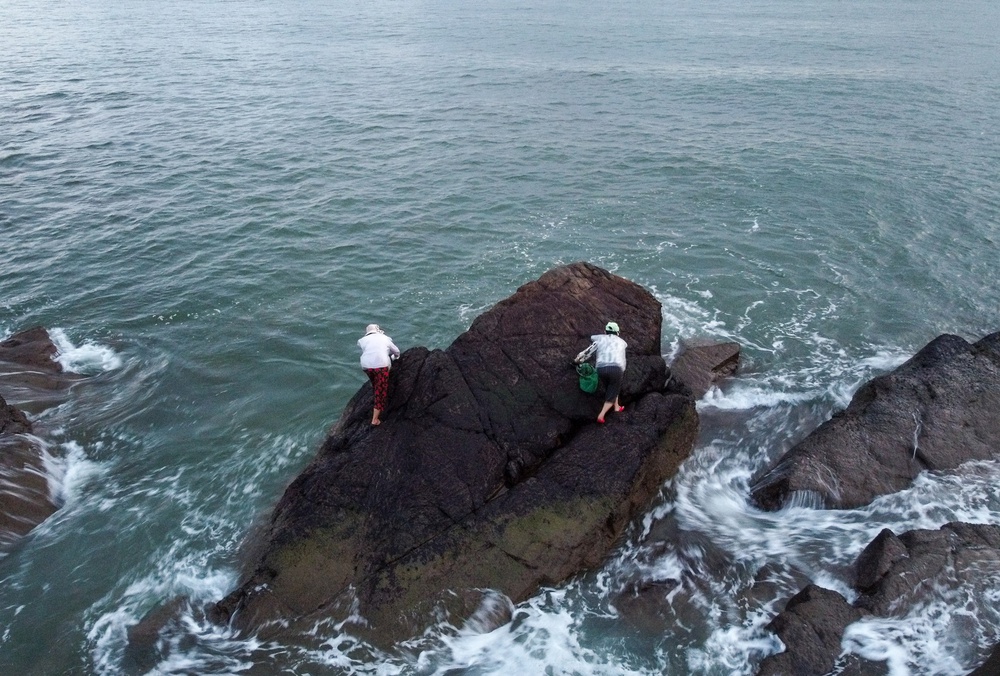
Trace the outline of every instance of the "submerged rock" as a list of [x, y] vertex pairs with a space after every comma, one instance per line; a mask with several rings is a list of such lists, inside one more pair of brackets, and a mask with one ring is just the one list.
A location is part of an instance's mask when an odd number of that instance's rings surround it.
[[[212, 618], [244, 630], [298, 630], [322, 618], [353, 618], [382, 642], [408, 637], [441, 616], [460, 623], [495, 601], [494, 589], [515, 603], [580, 571], [600, 564], [632, 518], [646, 508], [663, 483], [692, 449], [698, 425], [693, 398], [686, 392], [666, 390], [667, 368], [661, 355], [661, 310], [659, 302], [640, 286], [589, 264], [577, 263], [549, 271], [485, 313], [445, 351], [416, 348], [405, 351], [392, 370], [389, 403], [380, 427], [369, 426], [373, 396], [367, 384], [355, 395], [313, 461], [286, 489], [256, 545], [257, 552], [239, 587], [210, 610]], [[626, 411], [609, 414], [606, 425], [594, 423], [603, 398], [581, 392], [571, 360], [610, 319], [619, 323], [630, 350], [621, 399]]]
[[829, 508], [851, 508], [867, 504], [874, 498], [906, 488], [922, 470], [950, 470], [969, 460], [1000, 459], [1000, 333], [993, 333], [973, 345], [954, 335], [941, 335], [892, 372], [872, 380], [858, 390], [846, 410], [834, 416], [788, 452], [751, 487], [754, 501], [764, 509], [778, 509], [796, 494], [812, 495]]

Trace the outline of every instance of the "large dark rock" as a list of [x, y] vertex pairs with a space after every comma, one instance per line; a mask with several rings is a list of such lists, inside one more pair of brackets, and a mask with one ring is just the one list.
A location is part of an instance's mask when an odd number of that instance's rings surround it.
[[753, 500], [764, 509], [779, 509], [797, 492], [816, 497], [829, 508], [851, 508], [866, 504], [876, 497], [906, 488], [922, 470], [949, 470], [967, 461], [1000, 458], [1000, 333], [994, 333], [973, 345], [954, 335], [941, 335], [891, 373], [873, 379], [857, 391], [846, 410], [834, 416], [788, 452], [752, 485]]
[[[588, 264], [579, 263], [551, 270], [475, 320], [469, 330], [444, 351], [416, 348], [405, 351], [392, 370], [389, 403], [380, 427], [369, 426], [373, 395], [367, 383], [355, 396], [309, 466], [289, 486], [253, 548], [256, 552], [239, 587], [211, 609], [211, 616], [245, 630], [299, 630], [322, 618], [344, 618], [357, 611], [383, 642], [408, 636], [424, 627], [434, 613], [447, 613], [459, 623], [477, 608], [486, 589], [497, 590], [515, 602], [602, 561], [632, 518], [642, 511], [691, 450], [697, 433], [697, 417], [690, 394], [664, 390], [668, 372], [660, 351], [661, 307], [642, 287]], [[607, 425], [595, 424], [602, 397], [581, 393], [571, 360], [609, 320], [617, 321], [630, 348], [622, 398], [626, 412], [609, 414]]]
[[841, 641], [845, 628], [862, 617], [862, 612], [852, 606], [839, 593], [814, 585], [808, 585], [788, 601], [785, 609], [774, 618], [767, 628], [776, 633], [786, 647], [785, 651], [768, 657], [762, 662], [758, 671], [759, 676], [822, 676], [832, 670], [841, 651]]

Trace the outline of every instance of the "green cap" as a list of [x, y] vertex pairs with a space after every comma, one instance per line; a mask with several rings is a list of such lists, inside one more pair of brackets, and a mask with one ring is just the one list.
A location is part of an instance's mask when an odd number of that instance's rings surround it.
[[606, 333], [611, 333], [618, 334], [620, 331], [618, 324], [612, 321], [606, 324], [605, 329]]

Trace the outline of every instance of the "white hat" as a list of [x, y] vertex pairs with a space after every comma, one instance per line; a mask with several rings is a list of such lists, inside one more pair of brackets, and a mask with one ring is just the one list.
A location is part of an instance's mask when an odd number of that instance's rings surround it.
[[374, 333], [380, 332], [380, 328], [378, 324], [369, 324], [366, 328], [365, 336]]

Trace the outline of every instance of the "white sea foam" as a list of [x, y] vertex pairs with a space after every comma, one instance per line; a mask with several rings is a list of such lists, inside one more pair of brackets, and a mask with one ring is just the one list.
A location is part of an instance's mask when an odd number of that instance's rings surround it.
[[61, 454], [57, 457], [47, 456], [47, 468], [52, 479], [53, 496], [57, 504], [73, 505], [82, 495], [82, 488], [94, 477], [101, 473], [101, 465], [89, 459], [83, 447], [75, 441], [61, 443]]
[[702, 647], [688, 649], [687, 665], [692, 673], [721, 673], [722, 668], [729, 674], [753, 674], [756, 670], [756, 660], [761, 657], [781, 650], [782, 646], [778, 637], [762, 628], [771, 620], [771, 614], [763, 609], [749, 612], [742, 623], [717, 623]]
[[486, 674], [522, 674], [567, 673], [600, 675], [609, 674], [643, 674], [647, 672], [624, 663], [612, 654], [584, 646], [581, 642], [580, 625], [585, 616], [567, 599], [568, 589], [547, 590], [518, 607], [512, 622], [487, 633], [462, 632], [441, 636], [441, 647], [420, 653], [415, 666], [421, 674], [448, 674], [460, 669]]
[[917, 605], [901, 618], [868, 618], [848, 626], [842, 640], [844, 650], [872, 661], [885, 662], [889, 670], [889, 676], [912, 676], [918, 674], [932, 676], [959, 676], [967, 673], [985, 658], [984, 644], [993, 640], [969, 610], [969, 606], [954, 598], [949, 601], [934, 600], [930, 603]]
[[66, 371], [88, 375], [122, 368], [122, 359], [112, 348], [87, 341], [78, 346], [73, 344], [63, 329], [55, 328], [49, 332], [50, 336], [58, 351], [56, 359]]

